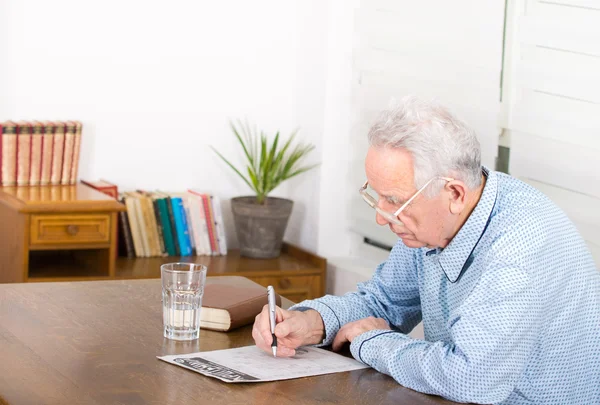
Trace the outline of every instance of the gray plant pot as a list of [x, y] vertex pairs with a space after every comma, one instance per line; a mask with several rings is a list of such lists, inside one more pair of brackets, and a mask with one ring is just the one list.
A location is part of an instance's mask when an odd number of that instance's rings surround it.
[[255, 196], [233, 197], [231, 204], [236, 231], [242, 256], [254, 258], [274, 258], [280, 255], [283, 238], [292, 209], [294, 201], [273, 197], [267, 197], [263, 205], [257, 205]]

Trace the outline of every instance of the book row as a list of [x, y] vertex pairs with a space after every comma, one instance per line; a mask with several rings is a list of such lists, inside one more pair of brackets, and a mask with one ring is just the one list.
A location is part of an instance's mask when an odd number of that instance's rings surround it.
[[17, 122], [7, 121], [0, 124], [0, 186], [10, 186], [75, 184], [78, 176], [80, 150], [81, 146], [82, 126], [81, 122], [75, 121], [58, 122], [38, 121], [29, 122], [23, 121]]
[[192, 190], [182, 193], [147, 192], [142, 190], [120, 193], [118, 199], [126, 206], [126, 210], [119, 214], [119, 230], [120, 254], [130, 257], [179, 256], [206, 255], [223, 255], [227, 254], [227, 248], [220, 199], [216, 196]]

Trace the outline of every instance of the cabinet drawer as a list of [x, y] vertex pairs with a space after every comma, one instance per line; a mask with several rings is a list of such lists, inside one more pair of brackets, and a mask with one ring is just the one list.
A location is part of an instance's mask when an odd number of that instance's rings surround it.
[[30, 236], [30, 242], [32, 245], [41, 244], [52, 244], [95, 243], [108, 243], [110, 239], [110, 214], [104, 214], [55, 215], [31, 215]]
[[289, 299], [294, 302], [299, 302], [305, 299], [312, 299], [320, 297], [320, 290], [321, 280], [320, 276], [296, 276], [292, 274], [287, 274], [283, 273], [279, 276], [269, 277], [249, 277], [254, 281], [264, 286], [272, 285], [275, 289], [275, 292]]

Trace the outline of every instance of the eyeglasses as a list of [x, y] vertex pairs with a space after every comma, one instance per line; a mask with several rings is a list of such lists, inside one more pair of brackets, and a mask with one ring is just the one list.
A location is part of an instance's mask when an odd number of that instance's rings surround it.
[[368, 181], [365, 182], [363, 186], [359, 190], [359, 192], [367, 204], [376, 210], [376, 212], [384, 218], [389, 222], [398, 225], [403, 226], [403, 224], [398, 218], [399, 214], [435, 179], [441, 179], [447, 182], [453, 181], [453, 178], [445, 177], [438, 177], [433, 178], [428, 181], [394, 213], [391, 213], [382, 209], [378, 205], [378, 201], [371, 195], [366, 191], [368, 185]]

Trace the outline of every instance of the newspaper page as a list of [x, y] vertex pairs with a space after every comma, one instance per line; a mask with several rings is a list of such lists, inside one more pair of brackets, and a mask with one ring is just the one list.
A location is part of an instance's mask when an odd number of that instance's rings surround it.
[[158, 356], [158, 359], [183, 367], [207, 376], [216, 378], [228, 383], [262, 382], [282, 380], [341, 372], [367, 368], [370, 367], [353, 359], [323, 349], [312, 347], [302, 347], [297, 349], [295, 357], [287, 358], [275, 358], [255, 346], [247, 346], [239, 348], [202, 352], [180, 355]]

